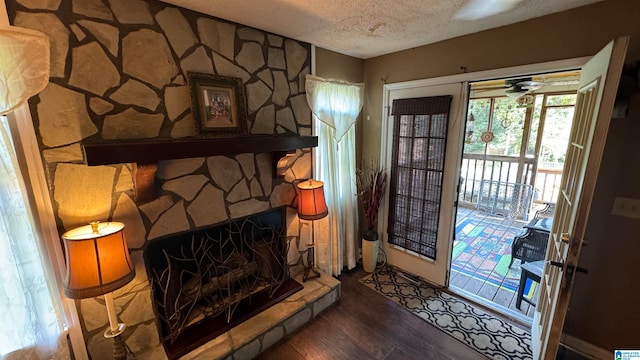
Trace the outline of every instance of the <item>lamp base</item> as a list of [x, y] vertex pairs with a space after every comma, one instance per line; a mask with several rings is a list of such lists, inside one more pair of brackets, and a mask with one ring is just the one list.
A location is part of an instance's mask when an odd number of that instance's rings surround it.
[[311, 243], [313, 244], [308, 244], [307, 255], [307, 262], [304, 268], [303, 277], [302, 279], [305, 283], [308, 279], [321, 277], [319, 271], [315, 268], [314, 257], [315, 244]]
[[114, 338], [123, 333], [126, 328], [126, 324], [122, 323], [118, 323], [117, 325], [117, 329], [113, 331], [112, 332], [111, 328], [107, 328], [104, 333], [104, 337], [107, 338]]
[[128, 353], [134, 354], [128, 347], [124, 341], [121, 335], [124, 331], [126, 329], [126, 325], [123, 323], [119, 323], [117, 328], [114, 332], [109, 328], [105, 329], [104, 336], [106, 338], [112, 338], [114, 343], [113, 358], [115, 360], [126, 360]]

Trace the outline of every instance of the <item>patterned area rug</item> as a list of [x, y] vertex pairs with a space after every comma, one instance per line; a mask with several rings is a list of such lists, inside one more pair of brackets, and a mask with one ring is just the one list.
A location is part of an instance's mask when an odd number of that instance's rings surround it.
[[531, 338], [529, 333], [449, 295], [421, 281], [412, 281], [395, 271], [385, 271], [370, 274], [361, 279], [361, 282], [402, 306], [431, 324], [490, 358], [495, 359], [513, 360], [518, 359], [532, 359], [531, 350]]
[[456, 225], [456, 234], [452, 256], [451, 271], [458, 272], [508, 290], [515, 292], [519, 284], [520, 272], [517, 264], [510, 269], [508, 267], [511, 257], [511, 245], [514, 237], [521, 232], [521, 228], [511, 228], [489, 222], [472, 219], [467, 219]]

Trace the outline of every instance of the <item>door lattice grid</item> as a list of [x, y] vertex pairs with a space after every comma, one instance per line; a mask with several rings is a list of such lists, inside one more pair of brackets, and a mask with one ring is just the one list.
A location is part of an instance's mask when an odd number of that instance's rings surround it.
[[390, 243], [435, 260], [444, 167], [446, 143], [451, 95], [425, 98], [401, 99], [393, 101], [394, 129], [390, 189], [389, 236]]

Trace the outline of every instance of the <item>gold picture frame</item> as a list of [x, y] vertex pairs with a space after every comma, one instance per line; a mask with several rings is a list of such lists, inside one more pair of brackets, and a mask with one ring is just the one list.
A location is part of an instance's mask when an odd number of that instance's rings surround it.
[[187, 77], [191, 91], [192, 108], [197, 136], [204, 137], [247, 136], [247, 121], [244, 90], [242, 79], [208, 74], [190, 72]]

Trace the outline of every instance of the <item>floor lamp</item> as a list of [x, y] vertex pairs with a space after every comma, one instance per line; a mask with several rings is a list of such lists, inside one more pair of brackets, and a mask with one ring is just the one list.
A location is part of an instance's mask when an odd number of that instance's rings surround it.
[[110, 327], [105, 331], [104, 336], [114, 340], [114, 360], [126, 360], [128, 349], [120, 336], [126, 328], [125, 323], [118, 323], [116, 316], [113, 298], [113, 292], [130, 282], [135, 276], [135, 267], [131, 261], [124, 233], [124, 224], [119, 222], [111, 222], [105, 223], [93, 222], [88, 225], [71, 230], [61, 235], [64, 241], [67, 266], [67, 272], [65, 278], [65, 293], [67, 297], [74, 299], [89, 298], [104, 295]]
[[309, 179], [309, 180], [302, 182], [297, 185], [298, 191], [298, 218], [306, 220], [310, 220], [312, 224], [311, 243], [307, 245], [307, 263], [304, 268], [303, 277], [303, 282], [311, 278], [315, 278], [321, 276], [315, 266], [315, 256], [314, 221], [328, 216], [328, 211], [324, 195], [323, 186], [323, 182]]

